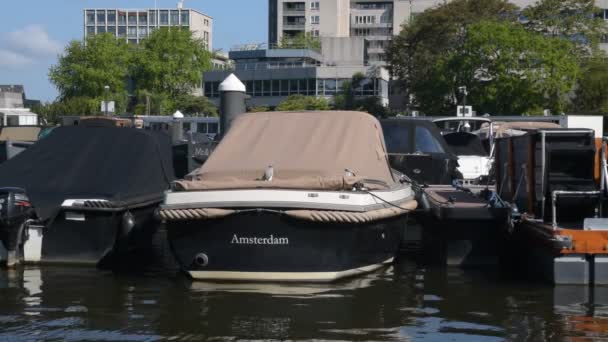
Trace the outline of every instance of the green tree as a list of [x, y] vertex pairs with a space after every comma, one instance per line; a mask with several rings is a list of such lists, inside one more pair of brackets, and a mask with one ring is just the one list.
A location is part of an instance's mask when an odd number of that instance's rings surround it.
[[343, 110], [354, 110], [367, 112], [378, 117], [384, 117], [389, 114], [388, 110], [381, 102], [380, 98], [376, 96], [359, 96], [366, 77], [363, 73], [358, 72], [354, 74], [350, 80], [343, 82], [339, 93], [334, 96], [334, 101], [333, 105], [334, 109]]
[[108, 85], [112, 94], [122, 97], [126, 97], [126, 80], [129, 74], [131, 55], [129, 48], [124, 40], [118, 40], [110, 34], [91, 35], [84, 41], [71, 41], [66, 47], [63, 55], [59, 56], [58, 63], [50, 68], [49, 79], [59, 91], [59, 100], [63, 101], [74, 97], [103, 98], [105, 91], [104, 87]]
[[578, 51], [580, 55], [585, 56], [597, 49], [600, 38], [608, 33], [608, 26], [603, 19], [596, 15], [602, 11], [595, 6], [595, 0], [541, 0], [524, 9], [523, 13], [527, 21], [525, 25], [529, 29], [534, 32], [539, 32], [554, 37], [568, 38], [577, 44], [579, 48]]
[[211, 102], [205, 97], [199, 96], [195, 96], [190, 94], [186, 94], [178, 97], [175, 104], [175, 107], [182, 112], [190, 116], [212, 116], [216, 117], [219, 115], [218, 108]]
[[549, 37], [540, 34], [527, 31], [517, 23], [485, 21], [470, 26], [462, 50], [453, 52], [438, 64], [437, 69], [445, 78], [467, 87], [470, 93], [469, 97], [478, 111], [496, 114], [519, 114], [528, 113], [536, 108], [549, 108], [555, 112], [563, 111], [567, 102], [567, 95], [574, 87], [579, 71], [578, 62], [570, 57], [575, 49], [574, 44], [567, 40]]
[[253, 106], [247, 108], [247, 112], [253, 112], [251, 113], [258, 112], [266, 112], [270, 111], [270, 108], [267, 106]]
[[279, 104], [276, 108], [277, 111], [291, 111], [314, 110], [329, 110], [330, 106], [326, 99], [321, 98], [317, 98], [313, 96], [295, 95], [291, 95], [285, 100]]
[[572, 108], [573, 111], [584, 114], [604, 114], [608, 113], [608, 61], [604, 58], [592, 58], [583, 65], [583, 70], [581, 76], [578, 81], [576, 89], [576, 96]]
[[210, 55], [203, 42], [194, 38], [190, 30], [177, 28], [161, 28], [152, 32], [147, 39], [142, 41], [141, 48], [137, 50], [133, 74], [136, 86], [140, 90], [144, 89], [152, 93], [167, 94], [173, 100], [182, 95], [190, 93], [194, 87], [201, 84], [203, 72], [211, 67]]
[[56, 124], [60, 123], [61, 116], [66, 116], [73, 115], [77, 116], [98, 115], [101, 113], [100, 107], [100, 102], [96, 99], [84, 97], [71, 97], [64, 100], [41, 104], [32, 108], [32, 112], [39, 114], [48, 124]]
[[321, 50], [321, 42], [319, 38], [314, 36], [309, 32], [304, 33], [300, 32], [293, 36], [283, 35], [277, 47], [281, 49], [308, 49]]
[[438, 67], [448, 56], [456, 51], [461, 51], [470, 25], [483, 20], [516, 21], [517, 17], [516, 13], [517, 7], [505, 0], [455, 0], [428, 10], [422, 13], [410, 22], [403, 25], [400, 33], [392, 41], [387, 51], [387, 58], [389, 70], [394, 78], [398, 79], [402, 94], [408, 98], [411, 93], [415, 98], [414, 107], [420, 107], [428, 114], [444, 114], [449, 111], [451, 113], [456, 100], [456, 88], [461, 85], [459, 80], [447, 78], [442, 74], [443, 68]]

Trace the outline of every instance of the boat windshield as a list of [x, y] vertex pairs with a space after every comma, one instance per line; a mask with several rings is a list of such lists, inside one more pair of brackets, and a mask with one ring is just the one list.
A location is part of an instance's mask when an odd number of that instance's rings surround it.
[[410, 132], [409, 128], [405, 128], [399, 125], [387, 124], [383, 124], [383, 130], [385, 141], [386, 146], [388, 153], [408, 153], [411, 151]]
[[415, 144], [416, 152], [429, 153], [443, 153], [445, 152], [440, 143], [432, 134], [426, 127], [418, 126], [416, 127]]
[[461, 156], [488, 156], [488, 152], [484, 146], [482, 142], [478, 136], [474, 134], [463, 132], [455, 133], [446, 134], [444, 137], [447, 143], [455, 154]]

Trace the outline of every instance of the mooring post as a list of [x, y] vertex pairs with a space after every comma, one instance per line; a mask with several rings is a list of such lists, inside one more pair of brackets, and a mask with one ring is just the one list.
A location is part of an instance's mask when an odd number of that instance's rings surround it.
[[173, 144], [177, 144], [182, 143], [184, 139], [183, 138], [183, 120], [184, 116], [178, 109], [173, 115], [172, 117], [171, 134]]
[[246, 87], [234, 74], [230, 74], [219, 86], [220, 98], [220, 135], [224, 136], [229, 129], [232, 122], [237, 116], [246, 112]]

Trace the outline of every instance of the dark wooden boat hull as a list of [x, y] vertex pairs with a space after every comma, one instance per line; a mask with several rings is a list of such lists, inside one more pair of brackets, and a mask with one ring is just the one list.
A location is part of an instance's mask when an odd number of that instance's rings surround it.
[[167, 230], [171, 247], [182, 268], [193, 278], [203, 280], [289, 281], [303, 281], [326, 282], [376, 269], [392, 261], [396, 254], [406, 221], [406, 215], [365, 224], [335, 224], [315, 223], [286, 217], [277, 212], [263, 211], [235, 214], [221, 219], [180, 221], [167, 221]]

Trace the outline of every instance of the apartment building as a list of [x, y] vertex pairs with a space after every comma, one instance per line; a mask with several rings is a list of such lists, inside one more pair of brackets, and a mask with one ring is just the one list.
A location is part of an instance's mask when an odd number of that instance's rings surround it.
[[[328, 37], [364, 37], [368, 42], [366, 49], [370, 63], [384, 64], [385, 58], [385, 50], [393, 36], [399, 33], [402, 25], [418, 14], [428, 9], [442, 4], [450, 0], [269, 0], [269, 27], [268, 40], [270, 44], [278, 44], [283, 37], [289, 37], [305, 33], [313, 36]], [[596, 0], [596, 5], [604, 9], [604, 18], [608, 20], [608, 0]], [[511, 2], [523, 8], [536, 2], [538, 0], [511, 0]], [[602, 44], [607, 49], [608, 44]]]
[[125, 9], [109, 8], [84, 9], [84, 37], [101, 33], [110, 33], [118, 38], [125, 39], [128, 43], [137, 44], [154, 30], [160, 27], [182, 27], [190, 29], [193, 33], [194, 37], [203, 41], [209, 51], [213, 51], [213, 18], [196, 10], [183, 8], [179, 4], [177, 8], [145, 9]]

